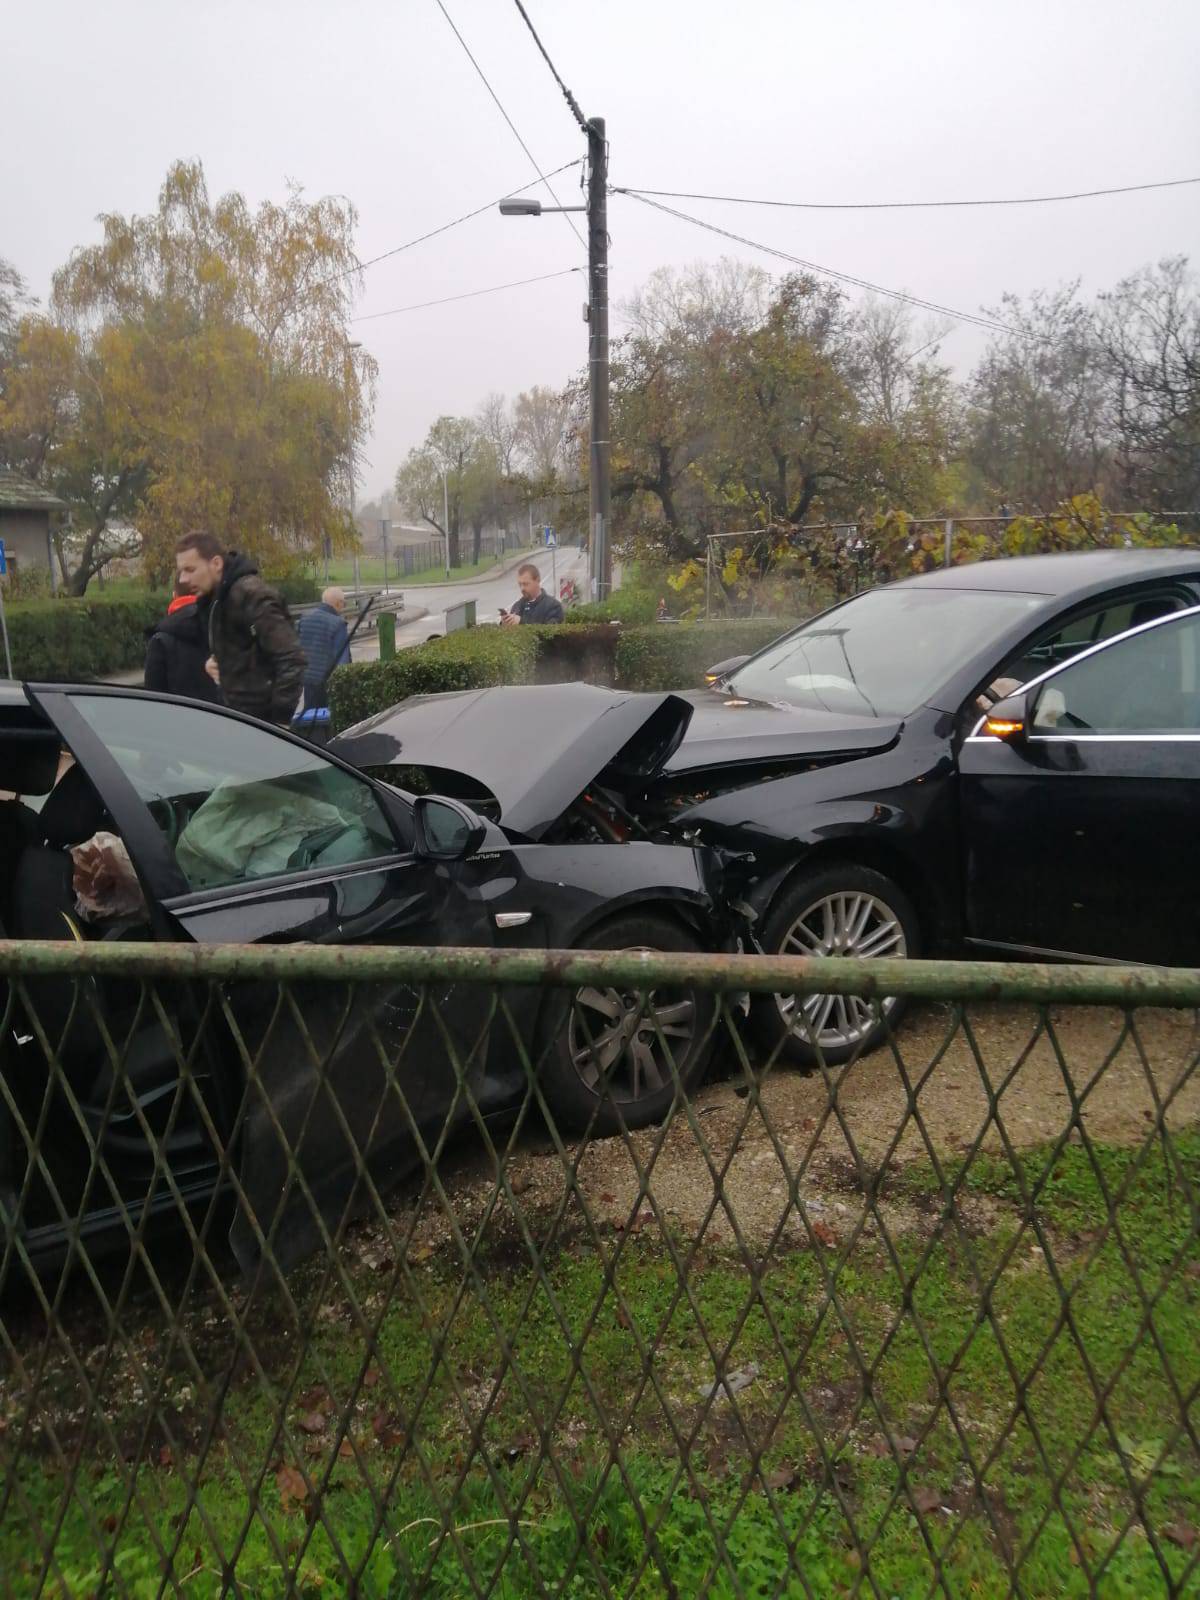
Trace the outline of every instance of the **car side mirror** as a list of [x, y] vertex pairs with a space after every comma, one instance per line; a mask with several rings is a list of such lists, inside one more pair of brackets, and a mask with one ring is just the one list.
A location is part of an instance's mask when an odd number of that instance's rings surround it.
[[438, 796], [419, 796], [413, 803], [416, 854], [428, 859], [449, 861], [466, 859], [477, 852], [486, 835], [486, 825], [473, 811], [455, 800]]
[[996, 703], [986, 715], [982, 732], [1014, 745], [1022, 743], [1026, 740], [1029, 708], [1028, 697], [1023, 691], [1009, 696]]
[[713, 687], [727, 679], [751, 658], [747, 653], [721, 662], [705, 671], [705, 681], [707, 686]]

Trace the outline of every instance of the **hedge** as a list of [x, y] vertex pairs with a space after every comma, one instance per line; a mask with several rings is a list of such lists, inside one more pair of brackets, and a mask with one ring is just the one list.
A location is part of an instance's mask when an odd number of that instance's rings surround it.
[[[168, 592], [98, 593], [83, 599], [58, 598], [15, 602], [5, 605], [14, 675], [19, 679], [59, 682], [85, 680], [141, 667], [145, 657], [146, 631], [164, 616], [171, 597]], [[318, 597], [316, 581], [302, 574], [280, 579], [269, 579], [291, 606], [309, 603]]]
[[795, 623], [787, 619], [752, 619], [748, 620], [649, 625], [628, 629], [611, 625], [503, 628], [487, 625], [450, 634], [405, 651], [389, 662], [360, 662], [338, 669], [331, 681], [332, 721], [341, 730], [410, 696], [512, 684], [582, 681], [637, 690], [684, 689], [702, 687], [704, 670], [714, 662], [761, 648]]
[[615, 682], [618, 687], [648, 692], [703, 687], [705, 670], [711, 665], [736, 655], [753, 654], [796, 625], [796, 619], [755, 618], [659, 624], [619, 631], [615, 652]]
[[58, 681], [83, 680], [141, 666], [145, 651], [145, 630], [164, 616], [170, 595], [149, 593], [135, 598], [57, 599], [16, 603], [6, 608], [14, 675], [27, 680]]

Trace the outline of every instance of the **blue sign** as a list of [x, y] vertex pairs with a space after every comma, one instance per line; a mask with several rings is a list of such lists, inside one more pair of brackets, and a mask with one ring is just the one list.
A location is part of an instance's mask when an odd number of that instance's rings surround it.
[[7, 564], [5, 544], [3, 540], [0, 540], [0, 576], [7, 575]]
[[556, 535], [552, 526], [548, 525], [544, 525], [544, 542], [546, 547], [551, 548], [556, 546]]

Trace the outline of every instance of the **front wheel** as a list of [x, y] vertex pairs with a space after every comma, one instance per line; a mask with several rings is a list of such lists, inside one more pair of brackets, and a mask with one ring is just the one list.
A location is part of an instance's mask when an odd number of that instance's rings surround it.
[[[763, 949], [773, 955], [837, 957], [862, 960], [917, 956], [921, 942], [916, 915], [909, 899], [895, 883], [875, 870], [849, 863], [836, 863], [817, 867], [795, 879], [770, 909], [759, 940]], [[752, 1024], [761, 1043], [771, 1054], [806, 1065], [838, 1065], [878, 1047], [901, 1017], [906, 1002], [898, 996], [879, 1000], [827, 994], [803, 996], [777, 995], [757, 999], [752, 1008]]]
[[[658, 1122], [668, 1113], [678, 1088], [685, 1094], [698, 1083], [709, 1058], [715, 1034], [716, 999], [713, 992], [686, 983], [643, 992], [598, 984], [555, 995], [548, 1007], [542, 1031], [542, 1090], [561, 1130], [606, 1136]], [[697, 953], [702, 947], [698, 940], [668, 918], [655, 914], [630, 913], [613, 919], [589, 937], [586, 947], [593, 950]]]

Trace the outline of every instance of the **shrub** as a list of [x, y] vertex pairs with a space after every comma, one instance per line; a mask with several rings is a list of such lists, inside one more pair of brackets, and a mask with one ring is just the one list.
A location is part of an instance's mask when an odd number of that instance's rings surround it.
[[391, 661], [354, 663], [336, 670], [329, 685], [333, 726], [341, 730], [410, 696], [418, 694], [439, 693], [534, 681], [539, 628], [486, 626], [462, 630], [402, 651]]
[[455, 633], [400, 653], [392, 662], [360, 662], [337, 669], [331, 681], [331, 705], [334, 727], [342, 730], [413, 695], [449, 692], [497, 685], [581, 681], [636, 690], [665, 690], [701, 687], [705, 669], [716, 661], [762, 648], [794, 623], [784, 619], [755, 619], [622, 628], [514, 627], [485, 626]]
[[616, 684], [620, 688], [661, 691], [702, 686], [704, 671], [711, 665], [732, 656], [752, 653], [766, 646], [795, 624], [795, 619], [756, 618], [705, 622], [683, 622], [673, 625], [654, 625], [620, 631], [615, 650]]
[[135, 668], [144, 661], [145, 631], [162, 617], [169, 602], [169, 594], [149, 594], [101, 599], [57, 599], [16, 603], [8, 608], [7, 614], [14, 673], [18, 678], [48, 681], [77, 681]]

